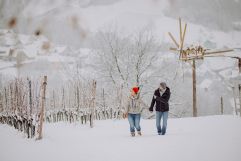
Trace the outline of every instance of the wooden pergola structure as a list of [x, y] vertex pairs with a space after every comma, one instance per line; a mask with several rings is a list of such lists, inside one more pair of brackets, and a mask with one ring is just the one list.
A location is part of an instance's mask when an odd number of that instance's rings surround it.
[[203, 61], [205, 57], [227, 57], [237, 59], [239, 63], [239, 72], [241, 72], [241, 58], [239, 57], [230, 56], [226, 55], [220, 55], [221, 53], [224, 54], [234, 51], [234, 49], [215, 50], [215, 51], [208, 49], [205, 48], [200, 45], [196, 46], [191, 45], [190, 47], [184, 47], [185, 38], [187, 26], [187, 22], [186, 24], [185, 22], [184, 29], [183, 28], [181, 18], [179, 18], [179, 44], [173, 36], [169, 31], [168, 34], [175, 45], [175, 47], [171, 47], [170, 50], [173, 51], [178, 52], [179, 56], [179, 60], [186, 62], [189, 62], [192, 66], [193, 89], [193, 117], [197, 117], [197, 109], [196, 84], [196, 60], [198, 59], [202, 59]]

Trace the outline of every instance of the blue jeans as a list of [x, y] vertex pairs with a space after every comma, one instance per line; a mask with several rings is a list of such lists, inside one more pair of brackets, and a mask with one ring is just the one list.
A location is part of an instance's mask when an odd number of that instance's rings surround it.
[[140, 122], [140, 120], [141, 114], [130, 114], [129, 112], [128, 116], [128, 120], [130, 125], [130, 132], [135, 132], [135, 127], [137, 131], [141, 131]]
[[[158, 134], [160, 134], [165, 135], [167, 127], [168, 112], [162, 112], [156, 111], [156, 125]], [[161, 127], [161, 118], [163, 121], [162, 129]], [[163, 116], [163, 120], [162, 118]]]

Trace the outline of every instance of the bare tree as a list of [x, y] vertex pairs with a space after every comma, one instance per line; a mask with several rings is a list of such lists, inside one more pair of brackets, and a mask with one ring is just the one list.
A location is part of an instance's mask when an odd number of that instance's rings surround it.
[[129, 61], [128, 54], [127, 55], [128, 42], [129, 40], [125, 37], [120, 37], [116, 31], [112, 31], [108, 32], [99, 32], [97, 35], [97, 41], [95, 42], [97, 46], [97, 50], [94, 51], [97, 55], [100, 61], [98, 65], [100, 66], [104, 78], [108, 78], [114, 85], [116, 85], [120, 82], [124, 83], [122, 84], [127, 84], [128, 76], [128, 66], [124, 65], [125, 60]]
[[157, 55], [160, 49], [160, 47], [159, 45], [150, 31], [146, 30], [140, 30], [142, 31], [138, 32], [134, 38], [134, 40], [132, 46], [133, 46], [132, 49], [131, 53], [133, 53], [134, 59], [132, 59], [132, 61], [131, 65], [135, 65], [133, 66], [135, 67], [130, 69], [134, 69], [134, 74], [135, 72], [136, 76], [134, 80], [138, 86], [143, 85], [143, 82], [148, 78], [144, 76], [144, 75], [152, 65], [157, 57]]
[[126, 88], [128, 88], [131, 86], [136, 85], [141, 86], [147, 78], [145, 75], [151, 67], [157, 56], [158, 51], [160, 46], [157, 42], [155, 38], [150, 31], [145, 29], [135, 34], [129, 35], [125, 35], [121, 34], [116, 30], [111, 30], [105, 32], [101, 31], [97, 34], [97, 38], [95, 42], [96, 48], [95, 52], [99, 61], [97, 64], [98, 68], [102, 74], [102, 78], [110, 82], [115, 86], [118, 87], [122, 85]]

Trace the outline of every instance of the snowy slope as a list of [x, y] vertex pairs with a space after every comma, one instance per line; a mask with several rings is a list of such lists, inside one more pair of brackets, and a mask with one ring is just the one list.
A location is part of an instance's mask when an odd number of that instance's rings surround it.
[[55, 124], [45, 124], [43, 140], [39, 141], [29, 140], [24, 139], [19, 133], [12, 128], [4, 125], [0, 125], [0, 160], [5, 161], [18, 161], [22, 160], [29, 161], [40, 161], [44, 160], [61, 161], [71, 160], [72, 161], [82, 160], [87, 161], [145, 161], [149, 160], [154, 161], [158, 161], [162, 160], [169, 161], [239, 161], [241, 156], [240, 152], [241, 144], [241, 119], [233, 116], [214, 116], [210, 117], [189, 118], [179, 119], [169, 119], [168, 130], [167, 135], [159, 137], [156, 133], [154, 120], [141, 120], [143, 136], [133, 138], [129, 136], [129, 129], [127, 120], [105, 121], [101, 121], [95, 122], [95, 126], [92, 130], [87, 126], [61, 123]]

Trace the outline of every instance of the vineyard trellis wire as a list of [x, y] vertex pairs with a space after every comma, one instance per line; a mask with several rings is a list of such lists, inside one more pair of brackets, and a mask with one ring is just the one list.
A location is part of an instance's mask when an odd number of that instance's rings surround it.
[[3, 124], [7, 124], [24, 133], [29, 138], [34, 138], [37, 132], [37, 125], [39, 118], [39, 113], [38, 108], [40, 104], [40, 82], [36, 81], [34, 81], [34, 82], [27, 78], [28, 79], [20, 78], [16, 78], [4, 84], [0, 91], [0, 122]]
[[[48, 123], [53, 123], [63, 121], [71, 123], [75, 122], [79, 122], [81, 124], [85, 124], [90, 123], [91, 127], [91, 116], [94, 120], [117, 119], [123, 119], [123, 112], [121, 104], [117, 107], [108, 107], [105, 101], [105, 96], [104, 92], [98, 95], [96, 91], [96, 82], [92, 81], [82, 82], [78, 80], [73, 81], [64, 85], [59, 88], [52, 89], [52, 91], [48, 86], [45, 102], [46, 108], [44, 112], [44, 121]], [[40, 130], [41, 103], [43, 96], [41, 96], [42, 82], [41, 80], [31, 80], [28, 78], [16, 78], [5, 83], [1, 86], [0, 91], [0, 123], [5, 124], [12, 126], [16, 129], [23, 133], [28, 138], [36, 138]], [[121, 100], [117, 100], [117, 102], [124, 102]], [[118, 99], [119, 92], [118, 90], [117, 95]], [[105, 89], [100, 89], [103, 91]]]

